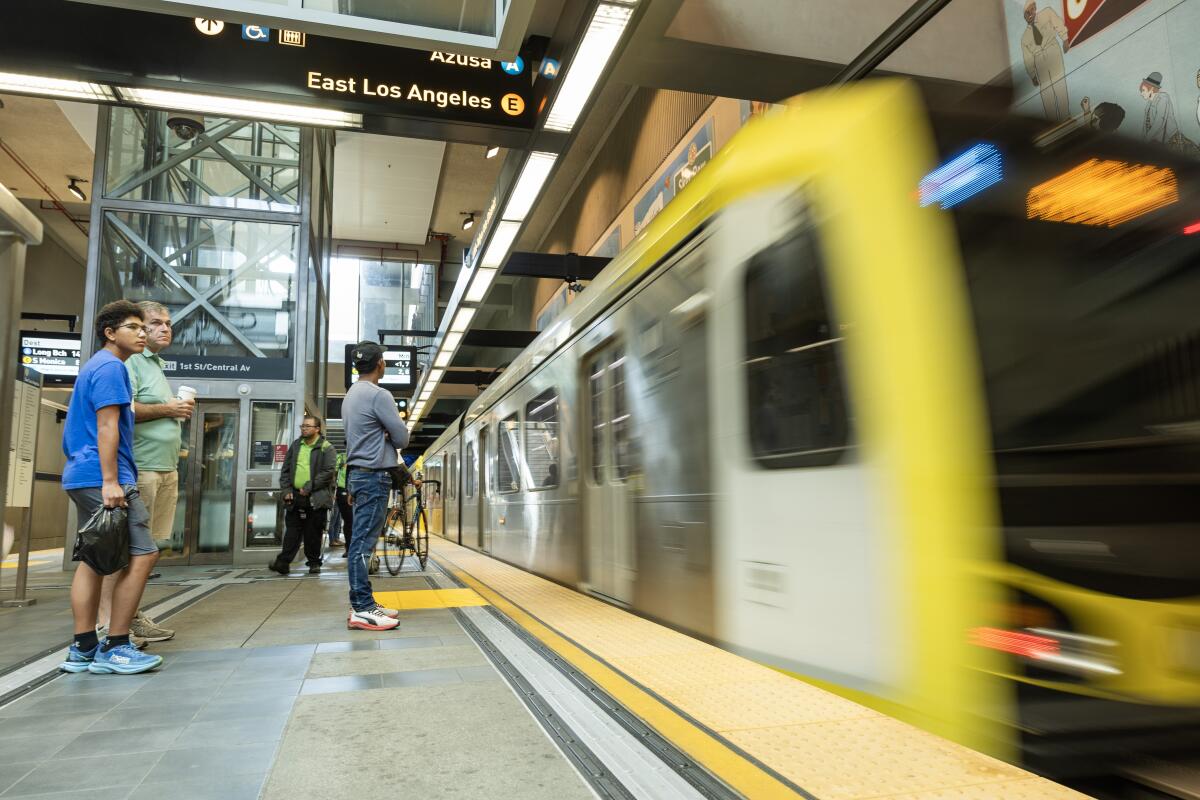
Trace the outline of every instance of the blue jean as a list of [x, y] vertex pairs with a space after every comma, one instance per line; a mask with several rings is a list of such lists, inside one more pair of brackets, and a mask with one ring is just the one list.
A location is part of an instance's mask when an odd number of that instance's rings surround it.
[[388, 473], [355, 469], [348, 476], [348, 489], [353, 498], [352, 534], [347, 556], [350, 590], [349, 595], [352, 608], [357, 611], [369, 610], [376, 605], [368, 573], [369, 562], [386, 520], [387, 506], [391, 489], [391, 478]]

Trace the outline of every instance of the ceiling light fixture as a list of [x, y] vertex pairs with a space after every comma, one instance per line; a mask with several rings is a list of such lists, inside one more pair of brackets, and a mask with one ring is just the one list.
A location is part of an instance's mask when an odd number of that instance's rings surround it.
[[499, 223], [481, 259], [480, 266], [485, 269], [495, 269], [501, 266], [520, 229], [521, 223], [507, 220]]
[[500, 148], [499, 146], [491, 146], [486, 149], [485, 153], [485, 157], [488, 159], [494, 158], [495, 156], [499, 154]]
[[463, 307], [458, 310], [449, 329], [450, 332], [461, 333], [466, 331], [469, 327], [478, 309], [468, 307]]
[[466, 215], [462, 223], [462, 229], [465, 231], [470, 230], [474, 226], [475, 220], [474, 212], [459, 212]]
[[64, 80], [40, 76], [0, 72], [0, 91], [75, 99], [88, 101], [115, 102], [116, 98], [109, 87], [94, 83], [70, 80]]
[[532, 152], [525, 163], [510, 195], [501, 219], [508, 220], [523, 221], [533, 205], [545, 183], [547, 178], [557, 159], [557, 154], [546, 152]]
[[78, 184], [88, 182], [87, 180], [73, 176], [67, 176], [69, 182], [67, 188], [69, 192], [82, 202], [86, 202], [87, 198], [86, 194]]
[[601, 3], [597, 7], [582, 41], [573, 57], [546, 119], [544, 129], [568, 133], [572, 130], [605, 69], [633, 13], [632, 6]]
[[129, 103], [173, 110], [190, 111], [221, 116], [278, 121], [317, 127], [348, 128], [361, 128], [363, 124], [362, 115], [333, 109], [184, 92], [133, 87], [116, 87], [121, 99]]

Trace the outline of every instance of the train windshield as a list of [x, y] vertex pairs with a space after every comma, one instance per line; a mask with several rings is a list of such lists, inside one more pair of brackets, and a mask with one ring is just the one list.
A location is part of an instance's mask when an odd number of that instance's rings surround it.
[[1015, 121], [984, 136], [970, 136], [970, 121], [942, 125], [937, 133], [948, 160], [971, 149], [998, 157], [999, 179], [963, 200], [964, 191], [950, 201], [962, 251], [979, 346], [995, 451], [1041, 449], [1070, 450], [1200, 438], [1200, 194], [1196, 191], [1200, 163], [1152, 145], [1093, 134], [1088, 128], [1050, 142], [1044, 128]]
[[[956, 192], [949, 200], [961, 247], [990, 422], [1006, 559], [1038, 573], [1096, 591], [1143, 599], [1193, 596], [1200, 591], [1200, 560], [1192, 555], [1200, 528], [1200, 505], [1194, 501], [1200, 478], [1200, 200], [1197, 190], [1200, 162], [1144, 143], [1096, 135], [1086, 129], [1048, 144], [1043, 130], [1014, 122], [990, 131], [977, 155], [993, 159], [984, 171], [968, 169], [958, 182], [942, 181]], [[939, 132], [948, 158], [978, 145], [980, 138], [953, 128]]]

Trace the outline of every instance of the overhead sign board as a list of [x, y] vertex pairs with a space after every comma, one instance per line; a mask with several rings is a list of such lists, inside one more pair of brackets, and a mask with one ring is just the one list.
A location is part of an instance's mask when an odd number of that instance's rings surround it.
[[449, 52], [415, 50], [272, 29], [249, 20], [228, 21], [186, 18], [57, 0], [4, 0], [5, 25], [0, 26], [0, 71], [5, 71], [114, 84], [210, 93], [305, 104], [371, 115], [398, 116], [530, 130], [535, 122], [534, 86], [528, 75], [509, 74], [498, 60]]
[[[389, 346], [384, 354], [385, 364], [385, 373], [379, 385], [396, 394], [410, 393], [415, 388], [417, 375], [416, 348]], [[345, 350], [345, 384], [347, 389], [358, 380], [359, 376], [353, 365], [351, 354], [355, 344], [347, 344]]]
[[79, 371], [81, 352], [81, 335], [76, 333], [41, 332], [37, 331], [20, 331], [20, 341], [19, 364], [41, 373], [45, 385], [72, 385]]

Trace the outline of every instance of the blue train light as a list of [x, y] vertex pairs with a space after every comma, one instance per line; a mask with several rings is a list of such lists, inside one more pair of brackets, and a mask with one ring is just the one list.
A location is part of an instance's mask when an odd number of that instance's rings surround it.
[[949, 209], [989, 187], [1000, 182], [1003, 177], [1003, 166], [1001, 153], [993, 144], [981, 143], [954, 157], [925, 176], [919, 183], [919, 198], [921, 207], [939, 204], [942, 209]]

